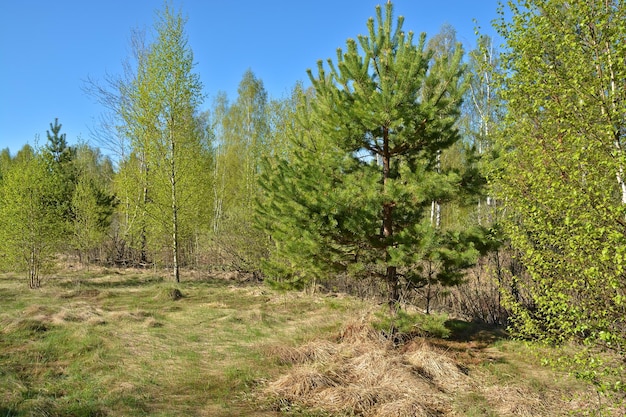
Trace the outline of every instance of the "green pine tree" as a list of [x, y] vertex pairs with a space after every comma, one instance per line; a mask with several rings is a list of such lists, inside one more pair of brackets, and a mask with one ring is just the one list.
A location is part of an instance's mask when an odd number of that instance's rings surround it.
[[386, 3], [384, 14], [380, 5], [376, 10], [376, 18], [368, 21], [368, 35], [348, 40], [346, 51], [338, 49], [336, 63], [328, 59], [328, 69], [319, 61], [317, 76], [308, 71], [314, 89], [308, 97], [301, 96], [293, 127], [289, 129], [289, 151], [286, 156], [274, 155], [267, 163], [261, 182], [266, 194], [259, 207], [259, 222], [276, 244], [267, 264], [268, 275], [283, 283], [299, 286], [336, 271], [342, 271], [362, 277], [373, 276], [386, 283], [386, 291], [392, 313], [396, 312], [402, 283], [421, 282], [424, 278], [423, 263], [429, 256], [438, 261], [437, 279], [449, 285], [459, 281], [459, 272], [476, 260], [477, 250], [466, 232], [440, 231], [430, 220], [432, 203], [449, 201], [464, 190], [461, 172], [439, 169], [439, 154], [459, 140], [456, 124], [464, 88], [463, 79], [462, 48], [456, 44], [450, 53], [435, 54], [425, 48], [425, 34], [421, 35], [416, 46], [412, 32], [404, 33], [401, 16], [393, 26], [392, 3]]
[[54, 203], [61, 211], [65, 220], [64, 231], [68, 231], [71, 227], [71, 223], [74, 216], [71, 205], [72, 198], [77, 182], [77, 177], [75, 168], [73, 164], [76, 154], [76, 148], [68, 145], [65, 133], [61, 133], [62, 125], [58, 123], [58, 119], [55, 119], [54, 124], [50, 122], [50, 130], [46, 130], [47, 142], [41, 152], [48, 165], [52, 181], [54, 181]]
[[51, 156], [54, 163], [61, 165], [69, 164], [74, 159], [75, 149], [69, 146], [68, 146], [65, 133], [61, 134], [62, 125], [58, 123], [58, 118], [55, 118], [54, 124], [50, 123], [50, 130], [46, 131], [47, 139], [47, 143], [44, 150]]

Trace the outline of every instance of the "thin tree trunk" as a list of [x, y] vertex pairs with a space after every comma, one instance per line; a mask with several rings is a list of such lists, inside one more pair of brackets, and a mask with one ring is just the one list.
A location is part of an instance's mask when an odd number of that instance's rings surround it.
[[31, 252], [29, 262], [29, 287], [32, 289], [36, 288], [35, 281], [36, 281], [35, 258], [35, 247], [33, 246], [31, 250]]
[[223, 199], [225, 184], [224, 173], [220, 171], [220, 160], [222, 157], [222, 150], [221, 152], [222, 144], [217, 149], [216, 154], [214, 172], [215, 182], [215, 186], [213, 187], [214, 197], [213, 231], [214, 234], [217, 234], [220, 228], [220, 223], [222, 215], [223, 203]]
[[[431, 219], [431, 224], [434, 228], [439, 229], [441, 222], [441, 206], [439, 201], [433, 200], [431, 204], [431, 214], [430, 221]], [[437, 160], [436, 169], [437, 173], [441, 173], [441, 151], [437, 151], [436, 162]]]
[[[605, 71], [599, 62], [602, 55], [606, 54], [608, 61], [608, 65], [606, 69], [610, 80], [610, 85], [608, 90], [601, 90], [599, 96], [603, 98], [602, 108], [601, 106], [602, 115], [607, 118], [607, 122], [613, 125], [620, 124], [623, 120], [613, 121], [613, 114], [617, 108], [618, 100], [615, 96], [618, 94], [615, 73], [613, 67], [613, 62], [610, 45], [607, 42], [605, 50], [597, 43], [596, 39], [592, 39], [593, 44], [596, 56], [596, 69], [598, 77], [601, 83]], [[626, 205], [626, 182], [624, 174], [624, 169], [623, 164], [619, 163], [616, 172], [616, 179], [620, 188], [621, 194], [621, 203]], [[615, 129], [614, 136], [614, 144], [619, 161], [623, 159], [624, 150], [620, 135], [620, 125]]]
[[[615, 74], [613, 68], [613, 62], [609, 47], [607, 44], [607, 52], [609, 64], [608, 69], [609, 71], [611, 88], [610, 88], [612, 100], [611, 101], [611, 106], [614, 114], [616, 112], [618, 99], [616, 97], [617, 93], [618, 95], [615, 78]], [[626, 182], [624, 178], [624, 167], [620, 164], [617, 171], [616, 176], [619, 185], [621, 189], [621, 200], [622, 204], [626, 204]], [[614, 137], [614, 143], [621, 162], [624, 151], [620, 135], [621, 134], [619, 125], [615, 130]], [[611, 121], [613, 117], [609, 116], [609, 121]], [[619, 124], [622, 121], [618, 121]]]
[[[489, 132], [491, 112], [490, 113], [491, 101], [491, 80], [489, 75], [489, 71], [485, 69], [482, 75], [483, 85], [485, 89], [482, 102], [484, 109], [482, 108], [478, 101], [476, 94], [472, 85], [470, 84], [471, 95], [475, 110], [477, 111], [480, 119], [481, 130], [483, 137], [479, 138], [477, 146], [478, 152], [482, 157], [484, 151], [483, 146], [483, 141], [488, 140], [490, 132]], [[493, 52], [491, 49], [492, 44], [490, 43], [489, 53], [485, 49], [483, 53], [483, 65], [487, 65], [489, 68], [493, 68]], [[483, 220], [481, 199], [479, 196], [477, 206], [477, 212], [478, 224], [482, 226]], [[489, 202], [490, 196], [486, 196], [486, 200], [485, 210], [489, 211]]]
[[432, 295], [432, 284], [433, 266], [432, 261], [428, 260], [428, 276], [427, 283], [426, 304], [426, 314], [430, 316], [430, 310]]
[[[431, 204], [431, 217], [430, 215], [431, 226], [437, 230], [439, 230], [441, 225], [441, 205], [438, 200], [433, 200]], [[430, 314], [430, 309], [431, 301], [433, 296], [432, 283], [432, 277], [434, 273], [433, 267], [433, 263], [430, 259], [428, 262], [427, 295], [426, 296], [426, 314]], [[441, 174], [441, 151], [438, 150], [436, 158], [436, 172]]]
[[146, 224], [145, 220], [147, 216], [147, 212], [148, 194], [149, 193], [148, 186], [148, 169], [147, 164], [145, 160], [145, 153], [142, 152], [141, 173], [143, 177], [142, 204], [141, 229], [141, 237], [140, 235], [141, 242], [140, 265], [145, 266], [147, 263], [147, 235]]
[[[385, 277], [388, 285], [388, 301], [391, 315], [395, 316], [397, 312], [397, 308], [399, 301], [399, 287], [397, 277], [397, 267], [389, 265], [390, 257], [388, 249], [392, 243], [393, 231], [393, 210], [396, 203], [384, 201], [383, 206], [382, 232], [385, 243], [387, 249], [386, 258], [387, 265]], [[387, 185], [390, 175], [390, 161], [391, 157], [389, 143], [389, 132], [386, 126], [383, 130], [383, 153], [382, 157], [383, 167], [383, 194], [385, 194]]]
[[178, 230], [178, 209], [176, 187], [176, 176], [175, 153], [176, 149], [172, 130], [170, 132], [171, 161], [170, 164], [171, 200], [172, 218], [172, 240], [173, 267], [175, 280], [178, 284], [180, 281], [179, 262], [178, 257], [179, 253]]

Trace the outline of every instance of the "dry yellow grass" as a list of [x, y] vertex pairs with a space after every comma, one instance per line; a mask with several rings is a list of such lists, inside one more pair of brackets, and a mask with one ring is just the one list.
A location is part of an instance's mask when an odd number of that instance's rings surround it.
[[[496, 373], [506, 368], [508, 359], [517, 362], [520, 358], [482, 346], [466, 364], [458, 358], [469, 357], [445, 349], [446, 342], [439, 340], [437, 346], [423, 338], [414, 339], [400, 348], [384, 340], [369, 324], [366, 318], [347, 324], [334, 341], [313, 341], [296, 348], [277, 347], [266, 351], [281, 363], [292, 363], [292, 368], [280, 377], [267, 383], [258, 395], [272, 400], [269, 406], [297, 416], [300, 409], [318, 410], [320, 414], [372, 417], [445, 417], [478, 416], [565, 416], [580, 411], [580, 404], [572, 398], [590, 398], [592, 392], [562, 375], [558, 376], [564, 384], [558, 385], [556, 375], [545, 369], [528, 366], [528, 376], [518, 366], [511, 369], [521, 372], [505, 383]], [[484, 362], [498, 367], [493, 375], [484, 366]], [[605, 415], [619, 416], [619, 410], [605, 410]], [[459, 349], [460, 343], [449, 342], [449, 348]], [[568, 398], [572, 387], [580, 391]]]

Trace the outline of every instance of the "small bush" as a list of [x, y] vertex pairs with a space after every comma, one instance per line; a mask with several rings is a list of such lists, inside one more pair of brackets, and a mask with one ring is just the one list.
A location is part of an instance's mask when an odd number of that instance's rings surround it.
[[178, 289], [176, 288], [174, 288], [169, 291], [169, 298], [174, 301], [181, 299], [183, 296], [182, 292]]
[[448, 316], [444, 314], [431, 314], [411, 313], [401, 310], [396, 313], [395, 317], [391, 317], [386, 311], [382, 311], [376, 314], [376, 318], [372, 324], [375, 329], [383, 333], [410, 336], [414, 335], [419, 336], [427, 336], [441, 338], [448, 338], [450, 335], [450, 330], [445, 326]]
[[179, 289], [174, 286], [170, 285], [163, 285], [158, 288], [158, 292], [154, 298], [159, 301], [176, 301], [184, 298], [183, 293]]
[[444, 325], [448, 320], [447, 314], [417, 314], [418, 319], [416, 325], [417, 328], [420, 329], [425, 336], [429, 336], [441, 338], [448, 338], [450, 335], [450, 330]]

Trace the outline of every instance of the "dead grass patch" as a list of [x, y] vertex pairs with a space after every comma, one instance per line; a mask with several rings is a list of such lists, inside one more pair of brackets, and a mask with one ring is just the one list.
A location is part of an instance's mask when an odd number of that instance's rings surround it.
[[78, 289], [60, 295], [60, 298], [68, 299], [77, 298], [95, 298], [100, 297], [101, 291], [97, 289]]
[[26, 317], [6, 322], [2, 321], [2, 333], [9, 333], [23, 331], [30, 332], [34, 333], [45, 332], [49, 330], [51, 325], [47, 320], [43, 320], [36, 318], [32, 318]]
[[10, 320], [4, 328], [5, 332], [18, 330], [45, 331], [54, 326], [60, 326], [69, 323], [85, 323], [89, 325], [101, 325], [107, 323], [106, 319], [107, 313], [103, 310], [86, 302], [80, 302], [69, 303], [62, 307], [52, 308], [48, 306], [38, 305], [27, 306], [16, 319]]
[[373, 328], [366, 317], [362, 316], [357, 320], [348, 323], [344, 326], [339, 335], [338, 340], [348, 344], [353, 344], [363, 342], [386, 343], [386, 339], [381, 334]]
[[[423, 338], [415, 338], [404, 346], [398, 347], [387, 341], [362, 318], [346, 325], [335, 339], [309, 342], [299, 347], [276, 346], [266, 349], [266, 353], [282, 364], [291, 366], [290, 370], [275, 380], [266, 383], [256, 395], [269, 401], [271, 409], [286, 411], [306, 409], [337, 415], [372, 417], [458, 417], [470, 415], [527, 416], [566, 416], [576, 411], [575, 402], [566, 399], [567, 388], [556, 385], [556, 377], [547, 370], [539, 369], [547, 375], [534, 374], [534, 367], [528, 366], [529, 376], [522, 369], [516, 377], [519, 383], [504, 384], [479, 366], [481, 360], [491, 365], [494, 353], [492, 348], [474, 352], [468, 363], [460, 362], [465, 356], [436, 345]], [[508, 367], [507, 361], [493, 362], [493, 366]]]
[[304, 364], [308, 362], [324, 362], [329, 360], [337, 351], [338, 344], [325, 340], [318, 340], [307, 344], [299, 348], [283, 345], [266, 346], [264, 350], [265, 355], [273, 359], [280, 365], [287, 365]]
[[406, 350], [404, 354], [408, 362], [422, 369], [428, 375], [429, 375], [438, 386], [445, 391], [456, 391], [466, 388], [470, 385], [470, 379], [467, 374], [467, 368], [456, 361], [440, 350], [433, 348], [428, 343], [415, 343], [413, 348]]
[[315, 407], [322, 408], [334, 413], [350, 413], [360, 415], [365, 415], [371, 410], [375, 409], [379, 404], [383, 404], [389, 401], [395, 393], [391, 390], [373, 386], [362, 386], [351, 384], [349, 385], [341, 385], [331, 389], [327, 389], [316, 393], [310, 400]]
[[403, 397], [405, 398], [398, 399], [382, 404], [376, 411], [376, 415], [387, 417], [438, 417], [442, 415], [442, 412], [435, 406], [426, 407], [423, 403], [428, 398], [421, 398], [417, 399], [412, 397]]
[[52, 315], [50, 319], [52, 323], [60, 325], [68, 322], [85, 323], [93, 325], [100, 325], [106, 323], [106, 312], [100, 308], [86, 302], [75, 302], [61, 308], [60, 311]]
[[291, 372], [281, 377], [271, 384], [270, 390], [272, 394], [287, 402], [300, 402], [304, 399], [309, 399], [311, 395], [332, 387], [337, 387], [340, 383], [328, 375], [312, 367], [304, 366], [295, 369]]
[[485, 397], [493, 406], [498, 415], [531, 417], [539, 415], [547, 415], [548, 409], [546, 402], [546, 398], [543, 398], [525, 387], [517, 385], [509, 386], [493, 386], [484, 388], [483, 393]]
[[443, 416], [440, 405], [450, 401], [445, 393], [450, 390], [448, 378], [458, 384], [468, 378], [451, 360], [437, 362], [436, 352], [425, 345], [420, 350], [417, 346], [402, 354], [363, 321], [359, 320], [344, 327], [336, 341], [311, 342], [299, 348], [277, 349], [273, 352], [280, 357], [279, 362], [295, 364], [292, 370], [275, 381], [268, 384], [262, 391], [261, 396], [271, 398], [276, 409], [284, 408], [285, 404], [292, 404], [339, 414], [370, 416]]

